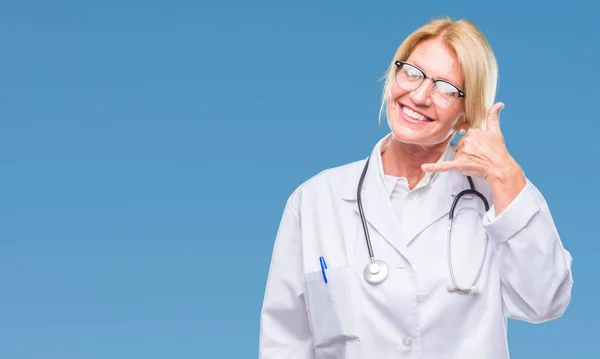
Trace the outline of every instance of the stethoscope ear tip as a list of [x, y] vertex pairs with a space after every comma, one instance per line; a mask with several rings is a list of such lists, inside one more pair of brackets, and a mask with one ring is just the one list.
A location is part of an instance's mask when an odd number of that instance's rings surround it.
[[447, 285], [447, 289], [449, 292], [453, 292], [457, 289], [456, 288], [452, 283], [448, 283]]

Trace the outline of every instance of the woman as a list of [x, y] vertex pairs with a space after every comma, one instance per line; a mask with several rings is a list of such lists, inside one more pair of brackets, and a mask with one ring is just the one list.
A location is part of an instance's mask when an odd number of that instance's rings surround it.
[[[261, 317], [260, 358], [470, 358], [503, 359], [509, 357], [506, 333], [507, 317], [538, 324], [562, 316], [570, 300], [572, 287], [571, 256], [563, 247], [546, 202], [506, 149], [498, 120], [503, 103], [494, 103], [497, 75], [496, 60], [486, 39], [471, 22], [435, 19], [410, 35], [398, 49], [388, 69], [380, 114], [386, 114], [391, 133], [377, 143], [368, 159], [324, 171], [300, 186], [287, 201], [274, 247]], [[465, 133], [455, 147], [449, 144], [456, 132]]]

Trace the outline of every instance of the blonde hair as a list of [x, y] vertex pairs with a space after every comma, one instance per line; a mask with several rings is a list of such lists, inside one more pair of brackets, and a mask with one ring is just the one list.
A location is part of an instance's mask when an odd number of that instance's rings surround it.
[[406, 60], [418, 44], [425, 40], [438, 38], [455, 53], [465, 78], [464, 88], [461, 89], [466, 93], [465, 101], [466, 119], [471, 127], [481, 128], [484, 124], [487, 111], [493, 104], [496, 93], [498, 73], [497, 61], [489, 43], [483, 34], [472, 22], [465, 20], [454, 21], [448, 18], [432, 20], [409, 35], [398, 48], [386, 73], [379, 117], [381, 121], [382, 114], [387, 112], [387, 105], [390, 95], [391, 86], [395, 84], [396, 60]]

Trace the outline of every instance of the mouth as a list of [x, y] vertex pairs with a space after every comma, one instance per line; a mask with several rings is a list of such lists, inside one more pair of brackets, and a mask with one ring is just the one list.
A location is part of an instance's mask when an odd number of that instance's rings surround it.
[[420, 113], [415, 111], [408, 107], [401, 104], [399, 104], [400, 111], [403, 118], [407, 121], [411, 123], [424, 123], [433, 122], [433, 120], [427, 117]]

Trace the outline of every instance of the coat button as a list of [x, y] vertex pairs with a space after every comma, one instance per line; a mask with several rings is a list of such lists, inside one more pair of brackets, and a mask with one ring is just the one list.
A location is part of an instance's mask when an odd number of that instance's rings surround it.
[[413, 340], [411, 337], [405, 337], [402, 341], [402, 345], [404, 348], [408, 348], [412, 346]]

